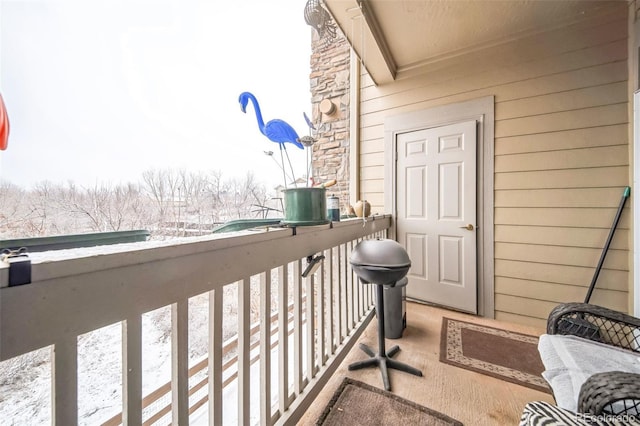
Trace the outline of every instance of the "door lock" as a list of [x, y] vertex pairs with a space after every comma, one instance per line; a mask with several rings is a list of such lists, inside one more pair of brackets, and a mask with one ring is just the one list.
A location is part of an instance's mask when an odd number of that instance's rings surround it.
[[466, 226], [462, 226], [459, 228], [464, 229], [471, 231], [475, 230], [474, 229], [474, 226], [471, 224], [467, 224]]

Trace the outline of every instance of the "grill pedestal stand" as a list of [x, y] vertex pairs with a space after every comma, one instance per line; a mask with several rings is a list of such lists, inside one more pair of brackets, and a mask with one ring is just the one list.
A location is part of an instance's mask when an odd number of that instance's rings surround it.
[[378, 354], [375, 354], [371, 348], [361, 343], [359, 346], [361, 350], [371, 357], [369, 359], [352, 363], [347, 367], [351, 371], [376, 366], [380, 368], [381, 373], [384, 386], [387, 391], [391, 390], [388, 374], [388, 369], [393, 369], [405, 372], [417, 376], [422, 376], [422, 372], [415, 368], [391, 358], [400, 350], [398, 345], [393, 346], [387, 353], [385, 346], [384, 308], [384, 298], [383, 285], [372, 283], [376, 285], [376, 314], [378, 318]]

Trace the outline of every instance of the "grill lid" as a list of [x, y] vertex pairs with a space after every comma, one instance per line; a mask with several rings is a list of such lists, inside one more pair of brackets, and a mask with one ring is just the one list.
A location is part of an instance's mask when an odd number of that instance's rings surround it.
[[351, 252], [350, 261], [351, 265], [364, 266], [373, 266], [389, 268], [406, 268], [411, 265], [411, 261], [405, 249], [398, 242], [388, 239], [373, 239], [361, 241]]

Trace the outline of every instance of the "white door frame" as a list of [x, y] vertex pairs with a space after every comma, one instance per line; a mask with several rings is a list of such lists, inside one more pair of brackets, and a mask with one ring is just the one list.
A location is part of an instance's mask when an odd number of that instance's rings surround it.
[[632, 290], [633, 298], [631, 302], [632, 306], [630, 308], [634, 316], [640, 317], [640, 225], [640, 196], [635, 194], [633, 190], [640, 187], [640, 91], [636, 91], [633, 96], [633, 107], [634, 111], [633, 128], [633, 183], [631, 200], [633, 201], [633, 282]]
[[[396, 147], [396, 134], [405, 132], [447, 125], [463, 121], [476, 120], [478, 125], [477, 152], [477, 223], [479, 227], [477, 231], [478, 315], [489, 318], [495, 318], [494, 287], [494, 201], [494, 96], [488, 96], [482, 98], [420, 110], [386, 118], [384, 124], [385, 139], [384, 178], [384, 210], [397, 214]], [[395, 224], [391, 229], [390, 238], [396, 239]]]

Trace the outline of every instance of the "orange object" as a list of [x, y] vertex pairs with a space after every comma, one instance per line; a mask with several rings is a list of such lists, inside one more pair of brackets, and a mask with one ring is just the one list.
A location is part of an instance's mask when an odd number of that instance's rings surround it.
[[6, 150], [8, 145], [9, 127], [9, 121], [4, 102], [0, 94], [0, 150]]

